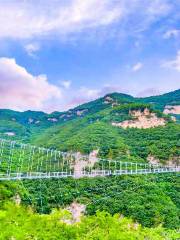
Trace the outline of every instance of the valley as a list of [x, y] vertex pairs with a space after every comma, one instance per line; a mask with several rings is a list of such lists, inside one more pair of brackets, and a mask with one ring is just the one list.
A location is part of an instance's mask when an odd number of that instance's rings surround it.
[[[23, 152], [24, 160], [17, 157], [22, 155], [19, 149], [14, 148], [14, 157], [11, 156], [11, 171], [21, 168], [25, 173], [26, 169], [48, 171], [59, 167], [69, 171], [73, 166], [75, 178], [27, 179], [14, 181], [0, 181], [0, 223], [4, 228], [2, 239], [15, 235], [17, 239], [24, 239], [25, 235], [21, 232], [22, 238], [18, 238], [17, 231], [27, 231], [27, 225], [21, 221], [25, 216], [30, 222], [34, 220], [49, 224], [49, 234], [53, 235], [53, 231], [50, 226], [54, 228], [57, 223], [60, 230], [65, 225], [64, 234], [69, 234], [68, 239], [81, 239], [82, 235], [77, 229], [81, 228], [88, 240], [90, 236], [85, 230], [83, 223], [87, 228], [87, 222], [109, 221], [114, 221], [112, 225], [105, 225], [106, 230], [112, 228], [116, 225], [130, 230], [124, 235], [129, 238], [137, 236], [137, 240], [152, 235], [152, 239], [164, 239], [165, 236], [176, 240], [178, 235], [180, 200], [179, 192], [179, 173], [152, 173], [139, 175], [101, 176], [90, 178], [82, 175], [82, 170], [92, 168], [97, 165], [101, 168], [99, 159], [108, 159], [114, 171], [113, 163], [114, 159], [126, 167], [126, 162], [137, 164], [147, 164], [174, 167], [179, 165], [180, 159], [180, 128], [178, 112], [167, 111], [167, 106], [174, 104], [172, 109], [178, 109], [180, 97], [180, 90], [163, 95], [150, 98], [138, 99], [131, 96], [118, 93], [109, 94], [104, 97], [77, 107], [62, 113], [56, 112], [49, 114], [31, 111], [23, 112], [17, 112], [10, 110], [0, 110], [0, 137], [7, 140], [6, 146], [14, 141], [15, 146], [21, 146], [21, 149], [27, 149], [27, 154]], [[63, 157], [59, 155], [60, 165], [55, 155], [57, 150], [66, 152], [68, 157], [72, 152], [77, 159], [69, 166], [69, 160], [63, 160], [63, 167], [61, 163]], [[9, 224], [5, 224], [11, 211], [15, 213], [9, 219], [18, 223], [10, 235]], [[31, 150], [31, 145], [36, 145], [31, 164], [28, 145]], [[104, 227], [98, 224], [98, 233], [104, 236]], [[1, 165], [1, 171], [6, 170], [8, 165], [2, 160]], [[31, 232], [40, 238], [40, 233], [35, 227]], [[55, 156], [56, 161], [51, 160], [50, 156]], [[9, 152], [4, 148], [4, 154]], [[76, 234], [69, 233], [70, 229]], [[20, 161], [25, 162], [20, 166]], [[1, 156], [4, 156], [1, 148]], [[107, 236], [111, 238], [111, 233]], [[121, 230], [121, 238], [123, 233]]]

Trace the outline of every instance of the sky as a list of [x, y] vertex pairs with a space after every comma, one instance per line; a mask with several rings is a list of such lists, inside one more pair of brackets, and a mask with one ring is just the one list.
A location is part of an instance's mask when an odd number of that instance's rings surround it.
[[21, 111], [30, 110], [39, 110], [47, 112], [62, 111], [95, 99], [112, 92], [120, 92], [140, 97], [156, 95], [175, 90], [180, 88], [180, 0], [62, 0], [0, 0], [0, 108], [6, 108]]

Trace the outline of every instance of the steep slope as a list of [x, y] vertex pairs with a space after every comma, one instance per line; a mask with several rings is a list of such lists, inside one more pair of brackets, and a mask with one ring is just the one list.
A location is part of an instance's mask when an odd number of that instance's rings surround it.
[[78, 119], [78, 120], [83, 118], [88, 115], [96, 114], [96, 113], [112, 107], [113, 104], [116, 104], [117, 101], [123, 103], [130, 102], [128, 101], [133, 100], [133, 97], [125, 94], [114, 93], [109, 96], [108, 95], [104, 97], [88, 103], [79, 106], [73, 109], [71, 109], [65, 112], [54, 112], [50, 114], [45, 113], [41, 112], [31, 111], [19, 112], [6, 109], [0, 109], [0, 138], [8, 138], [16, 140], [21, 140], [27, 142], [29, 142], [32, 137], [41, 134], [45, 130], [51, 127], [58, 125], [62, 125], [67, 122]]
[[143, 227], [138, 223], [134, 222], [130, 219], [124, 217], [119, 214], [112, 216], [106, 212], [99, 212], [94, 216], [86, 216], [82, 218], [79, 224], [64, 224], [71, 221], [71, 214], [66, 211], [60, 210], [54, 210], [51, 214], [47, 215], [41, 215], [33, 212], [33, 211], [23, 207], [18, 207], [14, 205], [10, 204], [1, 210], [1, 239], [51, 239], [56, 240], [60, 239], [67, 240], [92, 239], [90, 240], [105, 239], [112, 239], [116, 240], [121, 239], [131, 240], [136, 239], [150, 239], [154, 240], [173, 239], [178, 239], [178, 231], [174, 230], [166, 229], [162, 227], [151, 228]]
[[[39, 212], [48, 213], [57, 208], [66, 208], [74, 202], [82, 204], [86, 206], [86, 215], [94, 215], [97, 210], [106, 211], [112, 214], [120, 213], [123, 219], [123, 216], [130, 217], [136, 222], [138, 222], [147, 227], [156, 227], [162, 224], [165, 228], [175, 228], [179, 229], [179, 212], [180, 204], [179, 179], [178, 174], [166, 173], [167, 174], [137, 175], [131, 175], [127, 176], [123, 175], [114, 177], [98, 178], [85, 178], [75, 179], [71, 178], [57, 179], [44, 179], [43, 181], [35, 180], [24, 181], [23, 184], [19, 181], [13, 182], [0, 182], [0, 207], [8, 207], [7, 202], [15, 200], [15, 196], [19, 195], [21, 200], [21, 205], [28, 205], [33, 206], [33, 209]], [[10, 209], [9, 216], [10, 218], [16, 213]], [[24, 223], [24, 215], [23, 213], [22, 218]], [[0, 215], [2, 220], [4, 215]], [[12, 230], [12, 224], [9, 225]], [[16, 205], [17, 203], [17, 196], [16, 198]]]
[[145, 102], [143, 103], [148, 103], [152, 104], [158, 109], [162, 111], [163, 111], [166, 105], [172, 105], [172, 106], [176, 105], [180, 105], [180, 89], [177, 90], [172, 92], [166, 93], [162, 95], [149, 97], [145, 98], [137, 99], [140, 101]]
[[[22, 113], [8, 110], [0, 110], [0, 137], [24, 141], [39, 145], [60, 149], [66, 151], [71, 150], [76, 151], [80, 151], [84, 153], [89, 153], [93, 150], [99, 149], [99, 156], [111, 158], [120, 158], [125, 161], [147, 161], [153, 158], [163, 162], [170, 161], [179, 161], [180, 152], [180, 125], [172, 120], [168, 114], [163, 114], [164, 106], [172, 104], [178, 104], [180, 100], [180, 90], [159, 96], [139, 99], [125, 94], [116, 93], [108, 94], [104, 97], [69, 110], [65, 112], [55, 112], [51, 114], [40, 112], [27, 111]], [[176, 113], [176, 120], [180, 116]]]
[[[180, 125], [173, 122], [171, 118], [158, 111], [151, 109], [151, 105], [143, 104], [132, 104], [127, 104], [121, 105], [113, 108], [111, 107], [93, 114], [88, 115], [81, 119], [77, 119], [67, 122], [62, 125], [58, 125], [50, 128], [46, 131], [33, 139], [33, 143], [39, 145], [45, 145], [49, 147], [55, 147], [65, 151], [69, 150], [78, 151], [85, 153], [89, 153], [93, 150], [99, 149], [99, 157], [118, 158], [124, 161], [148, 161], [150, 156], [156, 157], [160, 161], [164, 163], [171, 160], [178, 161], [180, 154], [179, 148], [180, 144], [179, 142], [180, 136]], [[149, 111], [156, 115], [156, 120], [159, 119], [164, 121], [162, 126], [144, 129], [130, 128], [124, 129], [121, 127], [113, 126], [112, 122], [124, 123], [124, 121], [131, 121], [132, 116], [128, 112], [138, 108], [140, 112], [142, 108], [145, 109], [149, 106]]]
[[164, 94], [159, 96], [155, 96], [139, 99], [137, 100], [139, 101], [143, 101], [143, 102], [152, 104], [154, 107], [154, 108], [162, 111], [166, 114], [168, 114], [174, 117], [179, 124], [180, 122], [180, 89], [178, 89], [178, 90]]

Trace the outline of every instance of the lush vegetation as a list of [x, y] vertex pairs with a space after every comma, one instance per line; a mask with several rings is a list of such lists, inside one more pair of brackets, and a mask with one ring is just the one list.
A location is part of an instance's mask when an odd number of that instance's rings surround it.
[[20, 195], [21, 199], [23, 205], [30, 206], [36, 211], [42, 213], [50, 213], [53, 208], [63, 208], [75, 201], [86, 205], [86, 215], [94, 215], [98, 210], [108, 212], [113, 215], [113, 214], [120, 213], [140, 223], [145, 227], [156, 227], [160, 225], [170, 229], [178, 228], [180, 225], [179, 219], [180, 213], [180, 193], [179, 189], [180, 183], [180, 179], [178, 175], [174, 174], [161, 174], [159, 175], [121, 176], [117, 177], [99, 178], [88, 179], [90, 178], [74, 179], [70, 178], [64, 179], [28, 180], [21, 182], [17, 182], [13, 184], [10, 182], [5, 182], [0, 184], [0, 204], [1, 208], [7, 201], [14, 199], [17, 194]]
[[[28, 111], [24, 112], [20, 112], [9, 110], [0, 110], [0, 137], [2, 138], [9, 137], [4, 133], [9, 132], [13, 132], [16, 134], [9, 138], [28, 142], [32, 142], [33, 139], [40, 138], [42, 133], [46, 130], [53, 128], [70, 125], [77, 121], [81, 126], [81, 120], [84, 119], [85, 126], [98, 121], [104, 120], [102, 121], [108, 122], [112, 120], [116, 120], [121, 121], [131, 118], [128, 113], [129, 110], [136, 109], [136, 110], [140, 109], [142, 110], [147, 106], [151, 111], [155, 111], [155, 109], [163, 110], [166, 105], [178, 105], [180, 101], [180, 90], [178, 90], [173, 92], [159, 96], [138, 99], [126, 94], [115, 93], [109, 94], [104, 97], [69, 110], [65, 112], [56, 112], [48, 114], [41, 112]], [[162, 112], [155, 112], [161, 116], [162, 116]], [[179, 115], [176, 115], [176, 118], [179, 119]], [[118, 112], [119, 116], [116, 115]]]
[[123, 217], [118, 214], [112, 216], [107, 213], [103, 212], [97, 212], [95, 216], [84, 217], [80, 223], [69, 225], [64, 223], [65, 220], [70, 218], [70, 216], [67, 212], [63, 211], [54, 211], [49, 215], [42, 215], [34, 214], [31, 210], [9, 204], [5, 206], [3, 210], [0, 211], [0, 224], [1, 228], [0, 235], [0, 239], [10, 239], [23, 240], [27, 239], [32, 240], [59, 240], [57, 239], [66, 240], [126, 240], [138, 239], [139, 240], [143, 239], [158, 240], [169, 239], [174, 240], [178, 239], [178, 234], [174, 231], [170, 230], [166, 230], [159, 226], [159, 227], [150, 229], [141, 227], [139, 224], [134, 223], [130, 220]]
[[153, 104], [157, 109], [162, 110], [163, 110], [166, 105], [179, 105], [180, 103], [180, 90], [176, 90], [176, 91], [164, 94], [159, 96], [155, 96], [144, 98], [138, 99], [139, 101]]
[[[147, 156], [152, 156], [164, 163], [171, 159], [179, 160], [178, 159], [180, 148], [180, 126], [178, 123], [174, 123], [170, 120], [170, 116], [164, 115], [160, 110], [159, 99], [166, 99], [166, 104], [178, 103], [179, 99], [179, 90], [175, 92], [164, 96], [164, 95], [157, 97], [158, 101], [156, 101], [157, 106], [154, 108], [155, 101], [153, 105], [148, 103], [140, 103], [138, 99], [135, 99], [127, 95], [112, 94], [96, 101], [83, 105], [78, 109], [84, 109], [88, 110], [83, 117], [74, 119], [61, 124], [58, 124], [47, 129], [46, 131], [31, 139], [36, 145], [44, 145], [50, 147], [55, 147], [65, 151], [69, 150], [78, 151], [85, 153], [88, 153], [94, 149], [99, 149], [99, 156], [111, 158], [120, 157], [126, 161], [128, 157], [132, 161], [147, 161]], [[110, 124], [114, 121], [117, 122], [132, 119], [132, 117], [129, 113], [130, 111], [137, 110], [144, 111], [146, 108], [155, 113], [159, 117], [163, 117], [168, 122], [165, 127], [159, 127], [147, 129], [125, 129], [114, 127]], [[145, 102], [151, 102], [151, 99], [147, 98]], [[103, 104], [103, 102], [109, 100], [108, 104]], [[113, 102], [115, 105], [112, 109]]]
[[[179, 219], [180, 213], [180, 180], [178, 174], [160, 174], [158, 175], [124, 176], [103, 178], [63, 179], [55, 179], [9, 182], [0, 182], [0, 228], [4, 230], [0, 232], [0, 239], [69, 239], [168, 239], [179, 239], [174, 229], [178, 229], [180, 225]], [[51, 114], [29, 111], [21, 113], [9, 110], [0, 110], [0, 137], [67, 151], [71, 150], [89, 154], [92, 150], [99, 149], [99, 157], [113, 159], [120, 159], [124, 161], [147, 162], [150, 155], [164, 163], [174, 160], [178, 163], [180, 155], [180, 127], [179, 122], [172, 122], [169, 117], [161, 113], [165, 105], [178, 105], [180, 100], [180, 90], [160, 96], [138, 99], [128, 95], [115, 93], [82, 105], [63, 113], [55, 112]], [[159, 117], [165, 118], [167, 122], [166, 126], [146, 129], [126, 129], [112, 126], [112, 121], [119, 122], [132, 119], [130, 111], [134, 110], [143, 111], [147, 108]], [[86, 205], [86, 214], [81, 223], [68, 226], [60, 221], [70, 215], [60, 210], [75, 201]], [[18, 195], [21, 199], [21, 206], [15, 206], [10, 202], [14, 201]], [[180, 120], [180, 115], [174, 116]], [[11, 136], [5, 133], [15, 133]], [[124, 214], [124, 218], [118, 216]], [[140, 223], [142, 227], [136, 223]]]
[[83, 203], [87, 206], [87, 214], [93, 215], [98, 210], [105, 210], [112, 214], [121, 213], [128, 217], [130, 217], [147, 227], [157, 226], [160, 224], [168, 228], [177, 228], [180, 224], [179, 220], [180, 206], [179, 177], [174, 174], [164, 174], [166, 175], [136, 176], [125, 176], [104, 178], [86, 179], [81, 179], [77, 180], [71, 179], [49, 180], [25, 181], [24, 186], [27, 191], [22, 196], [24, 203], [33, 205], [37, 211], [41, 212], [49, 213], [52, 208], [63, 207], [75, 201]]
[[100, 157], [116, 158], [117, 157], [127, 160], [142, 162], [147, 161], [148, 155], [152, 155], [165, 164], [167, 160], [180, 157], [180, 125], [172, 123], [168, 123], [166, 127], [161, 127], [146, 129], [126, 129], [118, 128], [114, 127], [107, 123], [102, 121], [95, 122], [91, 124], [86, 125], [85, 120], [87, 119], [83, 119], [80, 121], [73, 122], [63, 126], [58, 126], [54, 127], [43, 133], [40, 137], [36, 138], [34, 143], [38, 145], [46, 146], [51, 147], [55, 147], [65, 151], [69, 150], [80, 151], [84, 153], [88, 153], [94, 149], [100, 149], [99, 153]]
[[[0, 239], [15, 239], [19, 240], [30, 239], [69, 239], [94, 239], [98, 240], [111, 239], [158, 239], [178, 239], [178, 229], [180, 224], [179, 220], [180, 210], [180, 193], [179, 189], [180, 181], [179, 176], [174, 174], [166, 174], [162, 175], [134, 176], [123, 176], [106, 178], [84, 179], [69, 179], [40, 180], [17, 182], [13, 183], [8, 181], [0, 184]], [[66, 211], [62, 209], [75, 201], [86, 205], [86, 216], [82, 218], [81, 222], [70, 225], [65, 223], [72, 216]], [[17, 194], [21, 196], [21, 205], [19, 206], [13, 203], [16, 199]], [[37, 212], [41, 212], [40, 216]]]

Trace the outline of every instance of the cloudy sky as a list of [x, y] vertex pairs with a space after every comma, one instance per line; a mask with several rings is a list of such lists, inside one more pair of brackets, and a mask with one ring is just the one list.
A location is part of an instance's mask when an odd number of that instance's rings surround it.
[[110, 92], [118, 91], [137, 96], [148, 96], [166, 92], [180, 88], [180, 0], [53, 0], [0, 0], [0, 108], [8, 108], [22, 111], [29, 109], [51, 112], [55, 110], [61, 111], [96, 98]]

